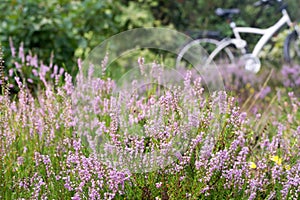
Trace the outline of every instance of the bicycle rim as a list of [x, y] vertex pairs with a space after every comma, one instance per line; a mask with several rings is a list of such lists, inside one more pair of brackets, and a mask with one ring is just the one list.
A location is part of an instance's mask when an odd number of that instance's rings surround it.
[[[185, 67], [189, 66], [189, 63], [186, 62], [186, 60], [195, 60], [197, 64], [204, 65], [210, 54], [217, 46], [220, 41], [215, 39], [209, 38], [202, 38], [200, 39], [194, 40], [185, 45], [178, 54], [176, 62], [176, 66]], [[214, 64], [221, 65], [230, 64], [234, 62], [234, 58], [235, 58], [234, 54], [229, 47], [227, 47], [219, 53], [217, 57], [214, 60]]]

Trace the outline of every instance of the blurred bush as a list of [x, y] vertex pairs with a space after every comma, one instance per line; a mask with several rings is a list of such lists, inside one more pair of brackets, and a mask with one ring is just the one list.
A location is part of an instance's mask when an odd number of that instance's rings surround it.
[[96, 0], [75, 1], [67, 0], [51, 0], [47, 1], [37, 0], [14, 0], [5, 2], [0, 4], [0, 18], [2, 19], [0, 25], [0, 38], [6, 57], [10, 57], [9, 46], [9, 37], [11, 37], [13, 42], [17, 44], [24, 42], [25, 51], [30, 49], [42, 60], [47, 61], [53, 51], [54, 55], [54, 62], [62, 66], [66, 66], [66, 70], [71, 74], [75, 74], [73, 66], [76, 61], [76, 57], [83, 57], [94, 47], [99, 44], [108, 37], [130, 28], [145, 26], [154, 26], [155, 22], [150, 11], [146, 9], [141, 9], [138, 4], [134, 2], [130, 2], [128, 6], [117, 1], [105, 0], [100, 1]]
[[[238, 25], [247, 25], [265, 27], [273, 23], [280, 17], [280, 13], [274, 8], [261, 9], [251, 6], [256, 0], [228, 0], [224, 1], [214, 0], [177, 0], [173, 1], [157, 0], [83, 0], [50, 0], [46, 1], [38, 0], [13, 0], [9, 1], [1, 1], [0, 8], [0, 43], [2, 43], [7, 64], [11, 63], [9, 59], [11, 54], [9, 51], [9, 37], [11, 37], [13, 42], [17, 44], [24, 42], [25, 51], [31, 49], [42, 60], [47, 61], [53, 51], [54, 55], [54, 62], [63, 67], [72, 75], [76, 74], [75, 64], [77, 58], [84, 58], [89, 52], [93, 48], [107, 38], [113, 35], [126, 30], [138, 27], [169, 26], [181, 31], [196, 29], [217, 29], [226, 35], [230, 34], [231, 30], [224, 20], [214, 14], [214, 10], [218, 7], [223, 7], [228, 8], [237, 7], [242, 10], [241, 15], [236, 17], [236, 21]], [[300, 14], [297, 11], [299, 4], [297, 0], [286, 0], [289, 4], [289, 9], [294, 19], [300, 18]], [[250, 42], [254, 38], [249, 38]]]

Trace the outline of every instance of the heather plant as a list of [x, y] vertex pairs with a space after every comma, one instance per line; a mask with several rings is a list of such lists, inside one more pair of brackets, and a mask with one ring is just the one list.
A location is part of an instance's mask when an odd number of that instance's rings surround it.
[[283, 81], [283, 85], [286, 87], [288, 87], [295, 88], [295, 89], [299, 88], [300, 84], [300, 69], [299, 65], [290, 66], [286, 65], [282, 67], [281, 72]]
[[294, 92], [295, 96], [299, 97], [299, 66], [295, 65], [291, 65], [285, 64], [280, 69], [276, 69], [274, 66], [269, 67], [265, 64], [263, 68], [258, 74], [254, 74], [244, 69], [244, 66], [235, 66], [231, 65], [227, 66], [223, 65], [223, 66], [219, 68], [222, 75], [224, 86], [226, 90], [230, 92], [230, 94], [236, 97], [242, 109], [248, 112], [248, 114], [256, 114], [258, 110], [264, 110], [275, 102], [277, 96], [281, 97], [281, 94], [286, 94], [289, 92]]
[[30, 91], [32, 95], [36, 96], [39, 91], [45, 89], [45, 82], [51, 82], [55, 86], [61, 85], [64, 80], [64, 68], [60, 67], [53, 63], [54, 55], [52, 54], [48, 62], [50, 64], [45, 64], [45, 62], [39, 59], [37, 55], [32, 53], [31, 51], [27, 52], [23, 49], [25, 48], [22, 42], [17, 49], [14, 44], [10, 37], [11, 60], [11, 64], [6, 66], [3, 70], [4, 79], [7, 86], [10, 90], [10, 94], [13, 95], [17, 94], [20, 88], [17, 83], [16, 78]]
[[[254, 116], [246, 109], [240, 108], [239, 99], [224, 91], [220, 91], [209, 94], [205, 88], [201, 77], [194, 75], [188, 70], [181, 71], [182, 77], [180, 84], [173, 82], [165, 88], [161, 88], [165, 67], [154, 61], [148, 68], [141, 57], [138, 62], [139, 67], [138, 71], [140, 79], [152, 81], [150, 85], [139, 86], [139, 80], [133, 79], [127, 86], [105, 76], [98, 78], [93, 76], [94, 66], [89, 66], [87, 75], [80, 70], [75, 82], [67, 72], [57, 73], [53, 76], [44, 72], [43, 65], [33, 66], [38, 72], [37, 80], [41, 86], [37, 89], [38, 95], [34, 96], [30, 90], [30, 81], [22, 77], [23, 70], [13, 68], [16, 72], [9, 79], [2, 78], [1, 87], [14, 80], [17, 88], [17, 99], [10, 99], [8, 92], [3, 92], [0, 98], [0, 185], [0, 199], [7, 199], [138, 199], [263, 199], [298, 199], [300, 187], [300, 124], [299, 99], [293, 92], [283, 91], [273, 97], [265, 112], [261, 109], [256, 111]], [[130, 90], [119, 91], [115, 89], [120, 85]], [[57, 84], [57, 78], [64, 79], [64, 83]], [[82, 63], [79, 59], [78, 66], [82, 70]], [[104, 75], [106, 67], [104, 59], [103, 63]], [[3, 72], [2, 61], [0, 71]], [[55, 70], [49, 66], [49, 70]]]

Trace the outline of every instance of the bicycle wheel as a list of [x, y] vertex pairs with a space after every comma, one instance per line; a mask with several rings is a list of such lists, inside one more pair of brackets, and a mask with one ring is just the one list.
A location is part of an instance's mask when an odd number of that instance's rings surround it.
[[288, 35], [285, 41], [284, 46], [284, 55], [285, 61], [291, 64], [300, 64], [300, 37], [296, 31], [294, 31]]
[[[180, 51], [177, 57], [176, 62], [176, 66], [179, 67], [186, 67], [190, 64], [185, 61], [193, 61], [193, 63], [196, 63], [200, 65], [204, 65], [206, 62], [211, 52], [216, 48], [220, 41], [216, 39], [212, 38], [201, 38], [199, 39], [193, 40], [185, 45]], [[219, 53], [218, 54], [214, 59], [215, 64], [229, 64], [233, 63], [235, 58], [234, 54], [231, 50], [230, 47], [227, 47]]]

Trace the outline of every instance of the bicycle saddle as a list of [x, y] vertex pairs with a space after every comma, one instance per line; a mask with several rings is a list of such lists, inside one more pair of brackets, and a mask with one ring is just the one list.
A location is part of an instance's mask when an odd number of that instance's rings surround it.
[[221, 17], [225, 17], [230, 16], [235, 14], [239, 14], [240, 12], [240, 10], [236, 8], [232, 9], [228, 9], [218, 8], [215, 10], [216, 15]]

